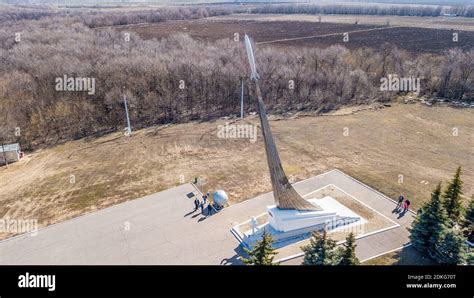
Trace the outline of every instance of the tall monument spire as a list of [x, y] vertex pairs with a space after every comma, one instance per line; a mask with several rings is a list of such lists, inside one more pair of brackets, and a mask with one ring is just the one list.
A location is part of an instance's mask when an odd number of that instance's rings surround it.
[[267, 159], [269, 169], [271, 178], [273, 192], [275, 201], [279, 209], [285, 209], [305, 211], [309, 211], [322, 210], [322, 208], [307, 201], [300, 196], [292, 186], [283, 170], [280, 159], [272, 134], [269, 124], [261, 92], [258, 81], [260, 79], [256, 69], [255, 59], [251, 42], [248, 36], [245, 34], [245, 42], [251, 70], [251, 78], [255, 83], [258, 105], [258, 109], [262, 131], [264, 139]]

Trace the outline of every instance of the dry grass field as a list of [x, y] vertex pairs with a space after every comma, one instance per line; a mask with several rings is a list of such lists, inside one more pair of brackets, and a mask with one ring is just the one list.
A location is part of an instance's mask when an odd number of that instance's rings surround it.
[[[388, 25], [375, 22], [362, 22], [358, 24], [332, 19], [321, 23], [307, 20], [305, 15], [301, 19], [293, 15], [271, 18], [264, 15], [252, 15], [248, 18], [240, 15], [193, 20], [170, 21], [152, 24], [142, 24], [116, 27], [116, 29], [126, 32], [132, 31], [137, 33], [142, 39], [161, 39], [177, 33], [185, 33], [196, 39], [204, 40], [233, 39], [236, 32], [242, 37], [247, 32], [257, 43], [266, 43], [271, 42], [272, 47], [319, 47], [323, 48], [333, 45], [339, 44], [351, 49], [356, 49], [362, 47], [367, 47], [378, 49], [387, 42], [412, 53], [441, 53], [446, 50], [455, 47], [466, 49], [472, 48], [474, 44], [474, 31], [459, 31], [459, 42], [453, 42], [453, 32], [449, 29], [435, 29], [429, 26], [408, 26], [401, 22]], [[349, 33], [349, 42], [343, 42], [343, 33]], [[466, 21], [467, 28], [473, 25]]]
[[[132, 137], [126, 137], [120, 132], [99, 138], [77, 140], [29, 154], [18, 163], [0, 169], [0, 218], [38, 219], [41, 225], [47, 225], [128, 200], [135, 199], [191, 180], [200, 175], [204, 180], [203, 190], [223, 189], [227, 191], [233, 204], [271, 190], [262, 137], [252, 144], [248, 139], [223, 139], [217, 137], [218, 126], [232, 120], [221, 119], [213, 122], [159, 126], [136, 131]], [[397, 197], [401, 192], [411, 198], [415, 210], [428, 198], [437, 181], [449, 181], [458, 165], [463, 166], [464, 194], [469, 198], [474, 192], [474, 110], [439, 106], [430, 107], [417, 104], [397, 104], [391, 107], [366, 107], [356, 112], [348, 108], [325, 116], [303, 115], [290, 115], [271, 117], [271, 124], [285, 169], [296, 180], [301, 180], [334, 168], [338, 168], [391, 197]], [[253, 116], [245, 118], [245, 123], [259, 125], [258, 117]], [[0, 238], [10, 236], [3, 234]]]
[[[392, 26], [413, 27], [433, 29], [461, 30], [466, 31], [474, 31], [474, 18], [454, 17], [428, 17], [406, 16], [389, 16], [367, 15], [321, 15], [321, 22], [326, 23], [355, 24], [356, 22], [361, 25], [373, 25], [382, 26], [388, 23]], [[215, 17], [212, 19], [225, 20], [243, 20], [266, 21], [270, 22], [277, 21], [293, 21], [320, 22], [320, 18], [318, 15], [296, 14], [234, 14]]]

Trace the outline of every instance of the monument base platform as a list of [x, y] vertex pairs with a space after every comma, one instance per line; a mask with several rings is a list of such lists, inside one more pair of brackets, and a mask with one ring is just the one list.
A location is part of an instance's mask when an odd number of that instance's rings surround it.
[[259, 217], [267, 215], [268, 220], [258, 226], [254, 225], [252, 229], [239, 233], [237, 227], [233, 227], [233, 232], [245, 246], [251, 247], [256, 241], [261, 239], [261, 236], [264, 230], [271, 235], [275, 244], [288, 240], [300, 237], [308, 237], [313, 231], [334, 230], [343, 226], [347, 226], [357, 222], [360, 223], [365, 220], [330, 196], [327, 196], [321, 199], [310, 199], [309, 202], [315, 203], [323, 209], [318, 211], [279, 210], [275, 205], [267, 206], [267, 214], [263, 214]]

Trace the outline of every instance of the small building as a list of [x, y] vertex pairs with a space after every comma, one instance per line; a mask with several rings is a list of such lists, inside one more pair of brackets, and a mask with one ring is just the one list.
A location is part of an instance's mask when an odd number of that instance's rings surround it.
[[21, 154], [20, 147], [18, 143], [14, 144], [0, 145], [0, 164], [6, 164], [6, 162], [10, 163], [17, 162], [21, 158]]

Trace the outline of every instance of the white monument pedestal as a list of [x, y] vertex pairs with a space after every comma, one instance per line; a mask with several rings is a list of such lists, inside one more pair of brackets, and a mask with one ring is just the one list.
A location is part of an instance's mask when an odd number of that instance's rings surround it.
[[360, 216], [330, 196], [327, 196], [321, 199], [310, 199], [309, 202], [317, 204], [323, 210], [313, 211], [285, 210], [280, 209], [275, 205], [267, 206], [268, 222], [257, 226], [255, 219], [249, 222], [253, 222], [251, 230], [239, 232], [238, 226], [234, 227], [234, 235], [248, 246], [252, 246], [254, 242], [260, 239], [264, 229], [271, 234], [275, 243], [304, 235], [310, 235], [311, 232], [325, 229], [332, 230], [345, 226], [350, 226], [357, 222], [361, 223], [366, 222]]
[[283, 232], [287, 232], [312, 226], [320, 225], [334, 220], [337, 216], [336, 212], [324, 210], [318, 211], [310, 211], [288, 210], [283, 210], [279, 209], [276, 205], [272, 205], [267, 207], [269, 218], [269, 223], [275, 231]]
[[282, 210], [274, 205], [268, 206], [267, 209], [269, 216], [269, 223], [275, 231], [286, 232], [324, 224], [329, 224], [334, 225], [335, 222], [344, 219], [350, 219], [351, 222], [361, 219], [358, 215], [335, 200], [331, 196], [327, 196], [321, 199], [312, 199], [307, 201], [316, 204], [322, 208], [322, 210], [316, 211], [283, 210]]

